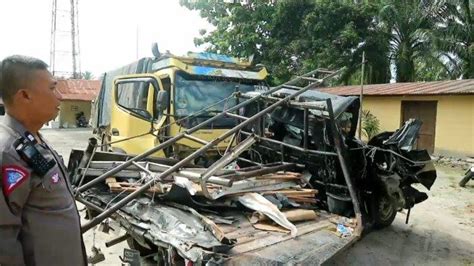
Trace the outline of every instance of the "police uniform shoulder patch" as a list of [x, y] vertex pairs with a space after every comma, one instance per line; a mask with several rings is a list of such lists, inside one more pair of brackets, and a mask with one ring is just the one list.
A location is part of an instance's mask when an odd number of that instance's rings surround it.
[[51, 178], [53, 184], [57, 184], [60, 180], [59, 174], [57, 173], [55, 173]]
[[13, 165], [9, 165], [7, 166], [3, 166], [2, 168], [3, 186], [3, 191], [5, 195], [6, 196], [10, 195], [15, 189], [25, 181], [27, 180], [29, 176], [29, 172], [23, 168], [19, 166]]

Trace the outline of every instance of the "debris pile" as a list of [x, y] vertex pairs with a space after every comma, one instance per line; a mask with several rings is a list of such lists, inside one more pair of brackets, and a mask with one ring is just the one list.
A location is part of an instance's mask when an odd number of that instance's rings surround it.
[[[290, 232], [292, 236], [296, 236], [297, 228], [293, 223], [317, 219], [317, 190], [310, 187], [308, 175], [292, 171], [298, 167], [294, 164], [288, 164], [282, 163], [237, 169], [224, 169], [216, 172], [204, 185], [211, 198], [206, 198], [199, 177], [208, 169], [202, 168], [184, 168], [174, 173], [170, 179], [160, 180], [160, 173], [170, 167], [167, 165], [150, 162], [140, 162], [128, 167], [105, 180], [106, 186], [96, 187], [104, 192], [112, 192], [118, 198], [122, 195], [136, 191], [148, 180], [153, 178], [157, 180], [148, 189], [145, 195], [166, 204], [173, 203], [187, 205], [200, 213], [202, 208], [207, 213], [206, 217], [215, 223], [233, 224], [233, 217], [224, 217], [207, 212], [214, 206], [243, 209], [247, 214], [248, 219], [255, 229], [273, 231], [285, 233]], [[80, 169], [81, 173], [90, 177], [98, 176], [106, 171], [110, 167], [114, 167], [122, 163], [118, 161], [91, 161], [89, 168]], [[111, 201], [102, 203], [110, 205]]]

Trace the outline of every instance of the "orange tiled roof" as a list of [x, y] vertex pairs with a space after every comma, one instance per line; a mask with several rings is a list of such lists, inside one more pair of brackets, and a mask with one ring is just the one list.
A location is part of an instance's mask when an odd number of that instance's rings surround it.
[[73, 100], [86, 101], [90, 101], [94, 100], [97, 96], [99, 92], [101, 84], [101, 80], [86, 80], [70, 79], [65, 80], [58, 80], [56, 91], [57, 95], [60, 100]]

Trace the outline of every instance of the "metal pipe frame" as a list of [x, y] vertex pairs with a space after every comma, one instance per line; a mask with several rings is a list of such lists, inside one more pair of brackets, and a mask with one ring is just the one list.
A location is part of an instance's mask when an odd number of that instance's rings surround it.
[[229, 143], [228, 146], [227, 146], [225, 151], [224, 154], [227, 154], [230, 150], [237, 137], [237, 135], [240, 133], [238, 132], [237, 132], [233, 134]]
[[307, 150], [308, 148], [308, 139], [309, 133], [308, 135], [309, 123], [309, 113], [307, 108], [304, 108], [304, 126], [304, 142], [303, 146], [304, 150]]
[[[234, 127], [220, 136], [194, 152], [164, 172], [159, 176], [164, 179], [205, 152], [212, 147], [223, 141], [236, 132], [270, 112], [279, 106], [300, 95], [315, 86], [315, 84], [311, 84], [303, 88], [267, 107], [258, 113]], [[185, 134], [191, 134], [201, 128], [226, 115], [224, 111], [192, 128], [187, 130], [155, 147], [141, 154], [136, 156], [128, 161], [86, 184], [78, 189], [79, 193], [104, 180], [108, 177], [131, 165], [135, 161], [140, 160], [174, 143], [178, 140], [184, 137]], [[89, 222], [83, 225], [80, 229], [83, 233], [87, 231], [136, 198], [145, 192], [154, 184], [155, 179], [148, 181], [141, 187], [125, 197]], [[259, 94], [253, 98], [245, 101], [227, 110], [229, 112], [236, 110], [260, 99]], [[263, 93], [264, 94], [270, 94], [280, 89], [286, 84], [284, 84]], [[323, 81], [336, 75], [344, 69], [341, 69], [323, 79]], [[310, 76], [318, 71], [314, 70], [302, 76]], [[300, 80], [302, 78], [296, 78], [287, 83]]]
[[200, 182], [201, 187], [203, 194], [208, 198], [212, 198], [207, 189], [207, 182], [210, 177], [219, 170], [223, 167], [236, 159], [239, 155], [245, 151], [256, 142], [256, 138], [253, 134], [246, 139], [235, 146], [233, 150], [227, 153], [209, 167], [207, 171], [201, 175]]
[[296, 167], [296, 163], [284, 163], [274, 166], [263, 166], [259, 169], [248, 171], [242, 172], [238, 172], [234, 174], [230, 174], [228, 175], [222, 177], [224, 178], [229, 178], [233, 181], [237, 181], [246, 178], [264, 175], [284, 170], [287, 170], [292, 169]]
[[355, 235], [360, 236], [363, 230], [362, 217], [360, 206], [357, 194], [355, 190], [351, 179], [351, 175], [348, 167], [346, 163], [346, 152], [344, 149], [342, 141], [341, 136], [338, 132], [334, 115], [332, 105], [331, 99], [327, 99], [327, 104], [330, 120], [330, 133], [333, 137], [334, 143], [339, 161], [343, 174], [353, 205], [354, 211], [356, 216], [357, 224]]
[[130, 238], [131, 236], [128, 234], [126, 234], [111, 240], [107, 242], [105, 242], [105, 246], [108, 248], [124, 241]]
[[[325, 101], [311, 101], [305, 102], [289, 101], [288, 104], [289, 106], [297, 108], [304, 108], [317, 110], [323, 112], [327, 111], [327, 110], [326, 106], [321, 106], [321, 102], [325, 104]], [[271, 96], [264, 96], [262, 97], [264, 100], [271, 101], [277, 101], [281, 99], [282, 98]], [[251, 99], [252, 98], [248, 95], [242, 94], [242, 95], [238, 97], [245, 98]]]
[[[114, 168], [93, 180], [85, 184], [77, 189], [77, 192], [80, 193], [92, 187], [96, 184], [103, 181], [108, 177], [113, 175], [124, 169], [132, 164], [132, 162], [138, 161], [143, 159], [157, 152], [170, 146], [186, 136], [186, 135], [190, 135], [195, 132], [220, 118], [225, 117], [225, 113], [234, 111], [239, 109], [249, 104], [257, 101], [261, 99], [264, 95], [269, 95], [283, 88], [287, 84], [292, 84], [302, 79], [298, 77], [293, 79], [286, 83], [264, 92], [254, 97], [236, 105], [217, 115], [207, 120], [200, 124], [193, 127], [182, 132], [176, 136], [132, 158], [120, 166]], [[310, 76], [318, 72], [318, 70], [313, 70], [303, 75], [303, 77]], [[341, 69], [336, 72], [324, 78], [325, 79], [332, 77], [344, 69]], [[308, 86], [309, 87], [305, 91], [312, 87]], [[298, 95], [303, 92], [296, 94]]]
[[[257, 135], [257, 139], [261, 141], [265, 141], [292, 149], [297, 151], [309, 153], [317, 155], [332, 156], [337, 156], [336, 152], [331, 152], [315, 150], [305, 149], [298, 146], [293, 145], [289, 144], [276, 140], [264, 137], [258, 137]], [[242, 131], [241, 134], [246, 135], [250, 135], [253, 133]]]
[[[89, 138], [88, 146], [84, 152], [84, 153], [78, 166], [78, 170], [79, 169], [84, 167], [89, 168], [90, 163], [91, 163], [97, 147], [97, 139], [95, 138]], [[84, 172], [81, 177], [80, 182], [79, 180], [78, 187], [80, 187], [81, 186], [85, 178], [85, 172]], [[75, 191], [73, 194], [75, 198], [79, 195], [78, 191]]]
[[[201, 173], [197, 173], [190, 170], [181, 170], [173, 174], [173, 176], [177, 176], [185, 178], [195, 182], [199, 182], [200, 180]], [[123, 170], [113, 176], [120, 178], [133, 178], [137, 179], [141, 178], [140, 172], [137, 170]], [[208, 179], [208, 183], [229, 187], [233, 184], [230, 180], [224, 179], [219, 176], [212, 176]], [[82, 169], [80, 173], [84, 173], [85, 172], [87, 176], [99, 176], [106, 172], [106, 169], [89, 168], [88, 170]], [[169, 182], [172, 180], [164, 180]], [[161, 173], [156, 173], [157, 176]]]
[[258, 166], [262, 166], [262, 164], [260, 163], [255, 162], [244, 158], [238, 157], [237, 160], [251, 164]]
[[[268, 151], [270, 151], [276, 154], [277, 155], [281, 155], [281, 151], [275, 150], [266, 146], [262, 145], [259, 147], [262, 148]], [[302, 159], [298, 157], [293, 155], [288, 155], [286, 156], [290, 158], [288, 159], [298, 160]], [[298, 166], [302, 165], [303, 168], [304, 166], [305, 165], [299, 164], [297, 164], [297, 166]], [[287, 163], [289, 162], [284, 162]]]
[[75, 200], [81, 203], [88, 208], [95, 210], [99, 212], [103, 212], [104, 210], [104, 209], [86, 200], [82, 197], [77, 197]]
[[227, 112], [226, 111], [226, 116], [232, 118], [234, 118], [239, 121], [241, 120], [244, 121], [248, 119], [248, 117], [242, 116], [235, 114]]
[[206, 141], [191, 135], [187, 134], [186, 135], [185, 133], [184, 138], [186, 138], [190, 140], [194, 141], [200, 144], [205, 145], [209, 143]]

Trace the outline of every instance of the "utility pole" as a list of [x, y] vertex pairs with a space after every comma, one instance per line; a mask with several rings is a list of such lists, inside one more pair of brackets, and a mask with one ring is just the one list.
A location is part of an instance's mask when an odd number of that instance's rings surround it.
[[362, 131], [362, 124], [363, 106], [363, 91], [364, 81], [365, 63], [365, 51], [363, 51], [362, 56], [362, 63], [361, 76], [361, 80], [360, 99], [360, 105], [359, 122], [359, 126], [358, 135], [359, 139], [361, 139]]

